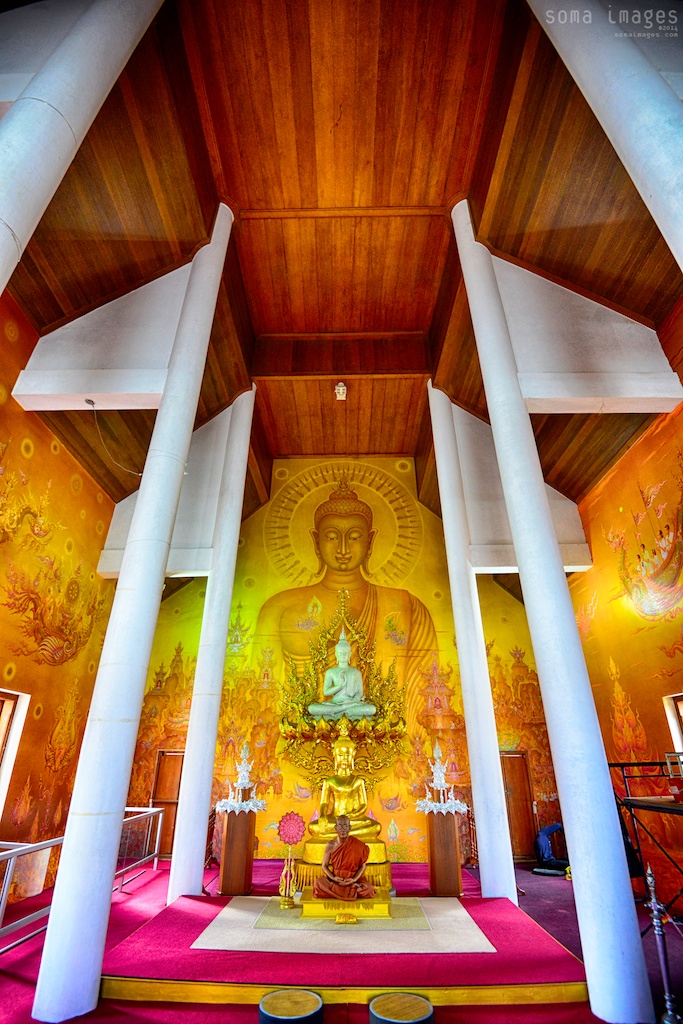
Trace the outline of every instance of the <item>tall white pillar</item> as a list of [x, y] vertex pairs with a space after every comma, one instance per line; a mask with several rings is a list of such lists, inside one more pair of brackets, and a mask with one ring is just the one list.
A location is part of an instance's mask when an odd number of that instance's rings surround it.
[[210, 810], [216, 745], [233, 587], [248, 459], [255, 392], [254, 385], [251, 391], [240, 395], [231, 406], [230, 421], [214, 531], [212, 565], [208, 578], [179, 796], [167, 900], [169, 904], [182, 894], [200, 895], [202, 890], [208, 818]]
[[632, 1024], [654, 1021], [653, 1008], [616, 805], [591, 688], [548, 501], [531, 422], [518, 381], [515, 360], [490, 253], [474, 239], [467, 201], [460, 201], [453, 210], [452, 217], [467, 292], [502, 485], [515, 548], [528, 621], [538, 673], [572, 871], [575, 899], [592, 1012], [605, 1021]]
[[[601, 125], [679, 264], [683, 269], [683, 105], [672, 89], [625, 31], [628, 27], [618, 23], [620, 8], [617, 4], [608, 13], [598, 0], [583, 0], [574, 6], [575, 19], [570, 19], [571, 9], [563, 0], [527, 0], [530, 6]], [[679, 25], [682, 15], [674, 10]], [[662, 31], [655, 22], [652, 31]]]
[[0, 291], [4, 290], [25, 248], [101, 106], [163, 1], [159, 0], [94, 0], [14, 103], [0, 123]]
[[451, 402], [444, 393], [433, 388], [430, 380], [428, 390], [441, 508], [456, 636], [476, 826], [482, 895], [486, 897], [506, 897], [517, 904], [517, 892], [510, 835], [482, 619], [475, 572], [469, 560], [470, 541], [461, 468]]
[[176, 334], [166, 384], [150, 443], [106, 635], [78, 765], [32, 1013], [38, 1020], [56, 1022], [88, 1012], [96, 1006], [115, 868], [150, 655], [160, 603], [167, 560], [197, 406], [218, 292], [233, 218], [228, 206], [220, 205], [210, 244], [195, 255]]

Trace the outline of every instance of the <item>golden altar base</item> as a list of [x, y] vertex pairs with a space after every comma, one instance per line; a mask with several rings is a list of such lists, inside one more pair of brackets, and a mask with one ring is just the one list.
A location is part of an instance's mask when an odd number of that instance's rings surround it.
[[[323, 874], [320, 863], [310, 863], [298, 859], [294, 864], [294, 868], [296, 883], [296, 890], [302, 892], [308, 887], [312, 887], [316, 879]], [[385, 888], [389, 891], [392, 887], [391, 863], [385, 860], [384, 862], [372, 864], [366, 863], [364, 877], [367, 882], [377, 888]]]
[[303, 890], [300, 902], [302, 918], [334, 918], [339, 924], [356, 923], [360, 920], [367, 919], [391, 918], [390, 910], [391, 900], [388, 889], [384, 888], [379, 889], [374, 897], [352, 901], [330, 898], [321, 899], [313, 897], [313, 888], [308, 886]]
[[[323, 860], [324, 852], [328, 843], [329, 839], [308, 839], [304, 844], [302, 855], [303, 862], [320, 866]], [[386, 845], [380, 838], [362, 840], [369, 849], [369, 855], [365, 866], [387, 863]]]

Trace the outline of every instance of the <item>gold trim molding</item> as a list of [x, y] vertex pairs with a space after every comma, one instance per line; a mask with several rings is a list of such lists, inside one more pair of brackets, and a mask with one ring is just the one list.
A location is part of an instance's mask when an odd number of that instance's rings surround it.
[[[332, 987], [304, 986], [320, 995], [324, 1004], [364, 1004], [380, 994], [407, 991], [425, 997], [435, 1006], [465, 1005], [482, 1005], [555, 1004], [588, 1001], [588, 994], [586, 982], [565, 982], [567, 983], [476, 986], [458, 986], [438, 988], [425, 988], [409, 986], [397, 987]], [[100, 995], [103, 999], [223, 1004], [258, 1004], [264, 996], [271, 992], [287, 988], [300, 989], [302, 985], [293, 986], [220, 983], [102, 976]]]

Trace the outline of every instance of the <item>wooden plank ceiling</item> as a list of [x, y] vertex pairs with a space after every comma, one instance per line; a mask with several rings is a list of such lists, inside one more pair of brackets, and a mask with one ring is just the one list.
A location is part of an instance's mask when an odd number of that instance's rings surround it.
[[[429, 376], [463, 407], [486, 419], [486, 407], [466, 299], [448, 215], [455, 200], [469, 197], [479, 238], [496, 253], [633, 314], [657, 328], [674, 367], [680, 361], [683, 281], [668, 249], [591, 111], [522, 0], [199, 0], [167, 0], [108, 98], [13, 275], [9, 290], [40, 334], [185, 262], [207, 240], [218, 201], [229, 202], [236, 215], [196, 424], [214, 416], [255, 380], [258, 386], [245, 515], [267, 499], [273, 457], [390, 454], [415, 456], [422, 501], [439, 511], [425, 383]], [[585, 494], [644, 427], [647, 416], [534, 416], [534, 424], [546, 480], [575, 500]], [[137, 485], [103, 453], [89, 412], [46, 414], [49, 426], [116, 501]], [[102, 413], [101, 425], [117, 461], [141, 469], [155, 414]], [[333, 386], [341, 378], [348, 384], [348, 402], [334, 401]]]

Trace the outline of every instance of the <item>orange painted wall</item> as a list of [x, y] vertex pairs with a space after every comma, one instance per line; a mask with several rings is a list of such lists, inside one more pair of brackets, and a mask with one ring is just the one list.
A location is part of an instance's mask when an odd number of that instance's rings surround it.
[[[659, 418], [579, 507], [595, 565], [588, 572], [574, 575], [569, 582], [608, 758], [612, 761], [660, 761], [674, 747], [661, 698], [683, 691], [683, 408]], [[683, 828], [673, 815], [645, 814], [646, 825], [668, 851], [683, 861]], [[659, 886], [671, 895], [680, 888], [683, 880], [658, 851], [648, 844], [647, 855], [653, 862]], [[666, 780], [643, 779], [634, 784], [633, 794], [669, 794]]]
[[[6, 292], [0, 299], [0, 601], [0, 689], [30, 694], [30, 703], [0, 824], [0, 837], [7, 841], [39, 841], [63, 833], [78, 755], [114, 586], [101, 580], [95, 570], [113, 510], [112, 504], [34, 413], [25, 413], [10, 395], [17, 376], [27, 361], [38, 337]], [[54, 855], [49, 865], [41, 858], [19, 860], [12, 896], [17, 899], [41, 888], [46, 869], [48, 883], [54, 870]]]

